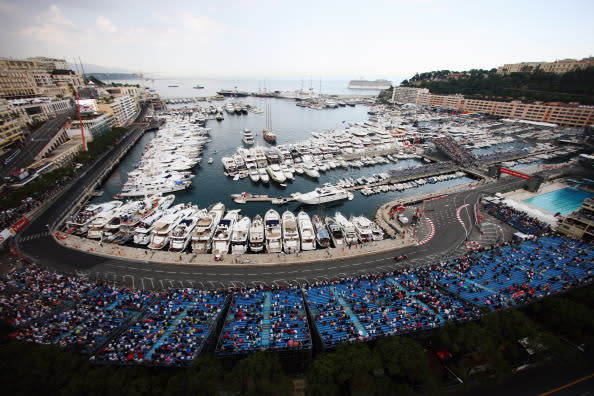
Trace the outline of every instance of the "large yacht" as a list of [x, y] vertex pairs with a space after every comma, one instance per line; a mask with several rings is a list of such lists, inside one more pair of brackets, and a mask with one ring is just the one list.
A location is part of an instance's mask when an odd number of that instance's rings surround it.
[[299, 236], [298, 227], [295, 215], [290, 211], [285, 211], [282, 216], [283, 243], [285, 253], [298, 253], [300, 250], [300, 240]]
[[87, 238], [94, 239], [101, 239], [104, 229], [108, 222], [118, 215], [119, 211], [119, 206], [113, 208], [110, 210], [100, 212], [91, 222], [87, 234]]
[[345, 242], [348, 245], [352, 245], [358, 243], [358, 239], [356, 230], [354, 225], [340, 212], [336, 212], [335, 216], [336, 222], [340, 225], [343, 230], [344, 234]]
[[242, 254], [246, 253], [248, 245], [248, 240], [250, 228], [251, 223], [249, 217], [245, 216], [238, 221], [234, 224], [231, 235], [231, 254]]
[[300, 211], [297, 216], [297, 220], [301, 242], [301, 250], [315, 250], [316, 246], [315, 234], [311, 220], [308, 214], [304, 211]]
[[206, 209], [198, 210], [198, 208], [194, 206], [194, 210], [184, 217], [176, 227], [172, 231], [170, 234], [169, 250], [175, 252], [180, 252], [185, 250], [191, 239], [192, 232], [196, 225], [199, 218], [207, 213]]
[[260, 181], [265, 184], [268, 184], [270, 179], [270, 178], [266, 170], [266, 168], [258, 168], [259, 175], [260, 177]]
[[349, 220], [354, 225], [357, 236], [359, 240], [363, 243], [370, 242], [373, 240], [373, 236], [372, 232], [373, 222], [365, 216], [351, 216]]
[[281, 223], [281, 218], [278, 212], [273, 209], [271, 209], [266, 212], [264, 219], [265, 225], [266, 251], [268, 253], [278, 253], [282, 252], [283, 248], [282, 242]]
[[352, 200], [354, 196], [351, 192], [339, 187], [333, 186], [329, 184], [325, 184], [324, 186], [307, 193], [293, 193], [292, 196], [295, 200], [305, 204], [315, 205], [320, 204], [347, 199]]
[[133, 243], [139, 245], [146, 245], [150, 242], [152, 227], [155, 222], [165, 215], [166, 212], [161, 210], [156, 210], [146, 217], [134, 228], [133, 235]]
[[330, 236], [328, 232], [327, 228], [324, 222], [320, 216], [316, 214], [312, 216], [312, 224], [314, 228], [316, 235], [316, 240], [320, 248], [328, 248], [330, 243]]
[[90, 204], [77, 214], [66, 221], [67, 232], [77, 234], [81, 234], [87, 232], [90, 224], [97, 215], [102, 212], [106, 212], [119, 207], [122, 205], [121, 201], [116, 200], [98, 204]]
[[252, 220], [249, 232], [249, 250], [255, 253], [260, 252], [264, 249], [265, 230], [264, 221], [260, 215], [256, 215]]
[[345, 247], [344, 235], [343, 231], [341, 227], [332, 217], [329, 216], [325, 218], [325, 222], [329, 231], [331, 238], [335, 248]]
[[307, 176], [314, 178], [319, 178], [320, 174], [313, 163], [311, 162], [303, 162], [301, 166]]
[[253, 145], [254, 143], [254, 136], [250, 129], [244, 129], [242, 132], [242, 140], [244, 144], [249, 145]]
[[212, 253], [216, 255], [216, 254], [221, 255], [227, 254], [229, 247], [231, 235], [232, 230], [235, 223], [239, 218], [239, 210], [230, 210], [225, 216], [219, 223], [216, 227], [212, 242]]
[[209, 251], [211, 247], [212, 239], [216, 226], [218, 225], [224, 214], [225, 208], [224, 204], [219, 202], [213, 205], [205, 215], [201, 215], [199, 218], [192, 234], [192, 252], [197, 253], [205, 253]]
[[169, 242], [169, 235], [174, 228], [179, 224], [182, 219], [194, 210], [193, 208], [184, 208], [185, 204], [178, 204], [171, 209], [180, 208], [176, 211], [172, 211], [157, 221], [153, 227], [151, 238], [147, 248], [157, 250], [163, 249]]
[[285, 173], [282, 170], [278, 164], [272, 164], [267, 167], [267, 170], [270, 176], [270, 178], [280, 184], [285, 183], [286, 179]]

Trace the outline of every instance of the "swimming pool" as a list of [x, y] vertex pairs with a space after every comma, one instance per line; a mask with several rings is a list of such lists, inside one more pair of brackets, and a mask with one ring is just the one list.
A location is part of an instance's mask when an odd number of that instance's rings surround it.
[[594, 194], [590, 192], [574, 187], [568, 187], [554, 191], [541, 195], [524, 200], [524, 202], [545, 210], [553, 214], [560, 212], [563, 217], [578, 209], [583, 201], [587, 198], [594, 196]]

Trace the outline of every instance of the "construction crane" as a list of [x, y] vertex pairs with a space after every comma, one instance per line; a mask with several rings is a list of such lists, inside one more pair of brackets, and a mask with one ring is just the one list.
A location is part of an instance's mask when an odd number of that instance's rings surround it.
[[139, 77], [144, 81], [151, 81], [154, 89], [154, 85], [155, 79], [154, 77], [145, 77], [147, 76], [151, 76], [155, 74], [159, 74], [163, 72], [142, 72], [138, 71], [140, 72], [134, 73], [131, 75]]

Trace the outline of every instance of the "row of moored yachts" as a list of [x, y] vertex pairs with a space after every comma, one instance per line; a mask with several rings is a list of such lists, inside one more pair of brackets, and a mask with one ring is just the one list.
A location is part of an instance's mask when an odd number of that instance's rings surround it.
[[196, 126], [188, 121], [182, 120], [178, 117], [167, 117], [167, 123], [145, 147], [143, 154], [135, 169], [128, 173], [127, 181], [122, 185], [121, 197], [145, 196], [175, 192], [189, 187], [194, 176], [191, 171], [201, 160], [200, 155], [204, 147], [209, 141], [209, 129]]
[[155, 250], [168, 249], [175, 252], [181, 252], [191, 248], [194, 253], [232, 254], [255, 253], [292, 253], [330, 247], [341, 247], [384, 239], [384, 232], [377, 224], [363, 216], [352, 216], [348, 219], [338, 211], [333, 217], [310, 216], [302, 210], [296, 215], [287, 210], [281, 215], [273, 209], [268, 210], [264, 217], [257, 215], [252, 218], [240, 215], [240, 210], [225, 211], [225, 204], [217, 203], [204, 210], [190, 204], [173, 205], [174, 195], [155, 195], [141, 200], [124, 202], [118, 200], [88, 206], [65, 223], [65, 232], [105, 242], [121, 244], [131, 243]]

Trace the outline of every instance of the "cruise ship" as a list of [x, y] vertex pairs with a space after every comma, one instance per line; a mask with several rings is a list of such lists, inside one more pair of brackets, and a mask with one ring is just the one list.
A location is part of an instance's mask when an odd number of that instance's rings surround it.
[[358, 80], [350, 80], [348, 87], [350, 89], [363, 89], [380, 90], [384, 90], [389, 88], [392, 86], [392, 82], [388, 80], [383, 79], [373, 80], [365, 80], [362, 79]]
[[281, 218], [278, 212], [272, 209], [271, 209], [266, 212], [264, 219], [265, 225], [266, 251], [268, 253], [280, 253], [283, 249], [281, 227]]
[[343, 200], [352, 200], [354, 197], [353, 193], [346, 190], [326, 183], [324, 186], [307, 193], [293, 193], [292, 196], [297, 201], [305, 204], [314, 205]]
[[192, 234], [192, 240], [191, 244], [193, 253], [205, 253], [209, 251], [211, 247], [212, 239], [216, 227], [219, 223], [223, 216], [225, 211], [225, 205], [219, 202], [212, 206], [206, 215], [204, 215], [199, 218]]

